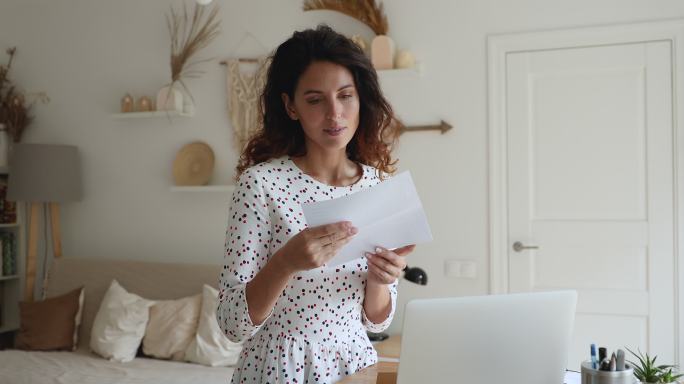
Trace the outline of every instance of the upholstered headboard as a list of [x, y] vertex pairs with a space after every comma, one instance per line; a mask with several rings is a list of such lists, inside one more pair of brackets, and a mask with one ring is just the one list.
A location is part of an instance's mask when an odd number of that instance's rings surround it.
[[94, 318], [99, 308], [100, 303], [112, 279], [116, 279], [126, 290], [148, 299], [156, 300], [175, 299], [201, 293], [203, 284], [207, 284], [216, 288], [221, 265], [150, 262], [87, 258], [79, 258], [61, 257], [54, 260], [48, 279], [47, 297], [65, 293], [81, 286], [85, 285], [84, 306], [82, 322], [79, 332], [79, 348], [87, 347]]

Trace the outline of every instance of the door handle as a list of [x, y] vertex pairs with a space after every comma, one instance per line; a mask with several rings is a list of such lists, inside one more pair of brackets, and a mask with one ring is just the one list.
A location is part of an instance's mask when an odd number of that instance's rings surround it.
[[525, 245], [522, 243], [518, 241], [514, 243], [512, 247], [515, 252], [521, 252], [525, 250], [535, 249], [539, 249], [539, 246], [533, 245]]

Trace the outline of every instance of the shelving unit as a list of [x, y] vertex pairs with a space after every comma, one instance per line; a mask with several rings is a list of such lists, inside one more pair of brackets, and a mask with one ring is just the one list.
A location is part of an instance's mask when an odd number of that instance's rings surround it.
[[[138, 112], [118, 113], [110, 114], [113, 119], [146, 119], [176, 117], [191, 117], [195, 114], [191, 111], [187, 112], [175, 111], [153, 111], [149, 112]], [[415, 68], [403, 69], [379, 70], [377, 71], [380, 81], [394, 81], [409, 78], [417, 78], [422, 76], [422, 66], [418, 62]], [[235, 185], [207, 185], [205, 186], [172, 186], [169, 188], [171, 192], [179, 192], [224, 193], [231, 193], [235, 190]]]
[[[24, 212], [22, 203], [17, 203], [17, 220], [13, 223], [4, 223], [0, 224], [0, 232], [10, 232], [14, 234], [14, 252], [16, 256], [16, 274], [3, 276], [1, 273], [2, 270], [0, 262], [0, 333], [17, 330], [20, 324], [19, 311], [19, 302], [23, 300], [23, 288], [25, 272], [24, 249], [24, 229], [23, 224]], [[7, 176], [8, 172], [7, 167], [0, 170], [0, 176]]]

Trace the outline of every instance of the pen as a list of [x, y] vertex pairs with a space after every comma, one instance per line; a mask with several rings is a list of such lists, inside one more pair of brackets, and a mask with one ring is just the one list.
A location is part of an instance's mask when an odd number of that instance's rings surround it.
[[623, 350], [619, 349], [618, 348], [617, 355], [617, 363], [616, 370], [621, 371], [625, 370], [625, 353]]
[[599, 370], [604, 371], [609, 371], [610, 369], [610, 359], [608, 358], [604, 358], [599, 364]]
[[592, 343], [590, 347], [591, 358], [592, 366], [593, 369], [597, 369], [597, 360], [596, 349], [596, 345]]
[[610, 363], [610, 371], [616, 371], [616, 364], [617, 366], [616, 360], [616, 356], [614, 352], [611, 356]]
[[603, 360], [607, 358], [607, 349], [604, 347], [599, 347], [598, 350], [598, 359], [599, 363], [603, 361]]

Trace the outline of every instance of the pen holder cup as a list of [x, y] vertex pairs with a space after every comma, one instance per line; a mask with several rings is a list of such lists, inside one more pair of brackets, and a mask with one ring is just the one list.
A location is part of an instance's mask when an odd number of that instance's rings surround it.
[[586, 361], [581, 363], [581, 384], [633, 384], [637, 381], [634, 375], [634, 372], [631, 366], [627, 365], [625, 370], [619, 371], [603, 371], [592, 368], [592, 362]]

